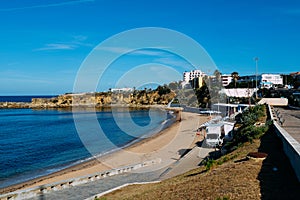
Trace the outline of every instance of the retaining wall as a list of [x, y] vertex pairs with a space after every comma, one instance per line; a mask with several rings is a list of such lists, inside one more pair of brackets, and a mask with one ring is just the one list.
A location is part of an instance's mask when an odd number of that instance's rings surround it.
[[288, 132], [281, 127], [278, 122], [278, 120], [275, 116], [275, 114], [273, 109], [274, 108], [269, 105], [268, 104], [268, 108], [272, 121], [273, 121], [273, 125], [277, 135], [281, 138], [283, 146], [283, 149], [286, 155], [289, 159], [292, 166], [297, 177], [299, 182], [300, 182], [300, 146], [299, 142], [295, 140], [292, 136], [290, 136]]

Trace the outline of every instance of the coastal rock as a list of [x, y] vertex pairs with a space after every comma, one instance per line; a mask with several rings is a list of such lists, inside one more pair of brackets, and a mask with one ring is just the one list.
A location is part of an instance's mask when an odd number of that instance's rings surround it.
[[51, 98], [33, 98], [31, 103], [4, 102], [0, 103], [0, 108], [62, 108], [66, 108], [74, 106], [77, 107], [81, 106], [96, 107], [124, 106], [137, 107], [141, 106], [154, 105], [166, 105], [176, 96], [175, 92], [171, 91], [167, 93], [161, 94], [155, 90], [139, 90], [141, 91], [127, 92], [123, 93], [103, 92], [92, 93], [70, 94], [66, 94]]
[[14, 109], [21, 108], [29, 108], [31, 104], [32, 103], [20, 102], [0, 102], [0, 109], [3, 108], [1, 109], [6, 108], [16, 108]]

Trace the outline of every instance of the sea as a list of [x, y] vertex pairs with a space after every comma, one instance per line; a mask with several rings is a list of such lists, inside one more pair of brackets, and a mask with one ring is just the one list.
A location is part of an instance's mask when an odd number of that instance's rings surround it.
[[35, 96], [30, 95], [26, 95], [24, 96], [0, 96], [0, 102], [31, 102], [32, 98], [49, 98], [56, 97], [59, 95], [33, 95]]
[[[56, 172], [63, 169], [118, 150], [159, 132], [161, 130], [171, 125], [175, 120], [175, 116], [167, 111], [158, 109], [103, 108], [104, 109], [85, 109], [73, 111], [70, 109], [0, 109], [0, 188], [3, 188]], [[1, 102], [2, 101], [30, 102], [32, 97], [47, 98], [50, 96], [29, 96], [23, 97], [12, 96], [10, 97], [0, 97]]]

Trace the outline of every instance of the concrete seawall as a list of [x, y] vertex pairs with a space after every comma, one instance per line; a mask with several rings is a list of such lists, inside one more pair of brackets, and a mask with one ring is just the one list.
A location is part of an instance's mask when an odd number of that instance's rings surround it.
[[294, 139], [287, 131], [280, 126], [277, 118], [273, 109], [274, 108], [269, 105], [268, 104], [268, 108], [271, 118], [271, 119], [273, 122], [274, 129], [276, 132], [276, 133], [281, 139], [283, 145], [283, 149], [286, 155], [289, 159], [292, 166], [299, 182], [300, 182], [300, 146], [299, 142]]

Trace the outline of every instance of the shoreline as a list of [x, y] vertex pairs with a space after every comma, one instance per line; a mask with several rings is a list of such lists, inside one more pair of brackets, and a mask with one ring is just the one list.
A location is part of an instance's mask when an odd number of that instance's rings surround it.
[[[126, 144], [124, 148], [116, 149], [115, 151], [103, 155], [98, 158], [94, 157], [92, 157], [88, 160], [84, 161], [81, 163], [75, 164], [66, 168], [53, 173], [36, 178], [20, 183], [19, 183], [3, 188], [0, 189], [0, 194], [3, 194], [13, 192], [19, 190], [31, 188], [40, 185], [40, 183], [46, 181], [47, 183], [41, 185], [49, 184], [47, 180], [60, 176], [62, 176], [68, 174], [72, 172], [77, 172], [81, 170], [89, 168], [89, 171], [95, 171], [91, 169], [94, 167], [99, 167], [103, 171], [110, 170], [113, 168], [110, 168], [101, 163], [98, 159], [102, 158], [103, 159], [109, 158], [112, 157], [120, 151], [120, 149], [129, 150], [130, 150], [139, 146], [153, 139], [158, 137], [174, 125], [180, 122], [176, 121], [168, 127], [150, 137], [135, 142], [128, 146]], [[91, 173], [87, 173], [87, 175], [89, 174]]]
[[[176, 131], [181, 124], [180, 118], [173, 123], [164, 129], [157, 133], [149, 137], [136, 142], [126, 147], [111, 153], [104, 155], [99, 158], [94, 158], [58, 171], [44, 176], [27, 181], [9, 186], [4, 188], [0, 189], [0, 194], [3, 194], [16, 191], [17, 190], [27, 189], [33, 187], [50, 183], [64, 180], [72, 178], [86, 175], [101, 171], [110, 170], [117, 167], [133, 164], [140, 162], [143, 159], [128, 160], [124, 162], [117, 160], [124, 155], [124, 150], [130, 152], [137, 152], [145, 155], [140, 155], [142, 157], [149, 153], [157, 151], [161, 146], [166, 145], [158, 140], [164, 139], [164, 135], [168, 135], [167, 140], [171, 140], [174, 138], [170, 136], [170, 132]], [[200, 114], [188, 114], [193, 115], [200, 117]], [[110, 164], [103, 164], [107, 162]], [[183, 121], [187, 121], [184, 118]], [[197, 123], [195, 127], [198, 125]], [[157, 144], [153, 144], [157, 142]], [[146, 148], [143, 147], [146, 146]]]
[[[70, 164], [63, 167], [57, 171], [55, 171], [49, 174], [41, 175], [35, 178], [30, 179], [19, 183], [14, 184], [1, 188], [0, 189], [0, 194], [8, 193], [5, 191], [8, 190], [11, 192], [10, 190], [16, 191], [17, 190], [13, 188], [17, 188], [19, 191], [19, 187], [26, 188], [27, 186], [31, 186], [33, 182], [36, 183], [41, 181], [42, 180], [53, 177], [63, 174], [67, 173], [70, 171], [75, 171], [79, 170], [99, 164], [99, 158], [105, 158], [110, 156], [116, 153], [122, 149], [129, 149], [130, 147], [134, 147], [139, 144], [144, 142], [144, 140], [147, 140], [153, 138], [157, 135], [161, 134], [161, 132], [169, 128], [174, 124], [178, 122], [178, 120], [176, 120], [180, 114], [179, 115], [177, 111], [174, 118], [170, 124], [158, 132], [155, 133], [146, 138], [138, 138], [135, 140], [130, 141], [122, 147], [114, 149], [110, 151], [106, 152], [102, 155], [88, 157], [88, 158], [71, 163]], [[92, 109], [89, 107], [77, 107], [74, 109], [84, 110], [89, 109], [87, 110]], [[155, 109], [165, 109], [161, 106], [157, 107], [152, 107]], [[104, 109], [111, 109], [111, 107], [104, 107]], [[112, 168], [103, 168], [104, 170], [108, 170]], [[144, 107], [140, 109], [147, 109], [147, 107]], [[123, 107], [118, 107], [120, 106], [114, 108], [125, 108]], [[65, 109], [73, 109], [71, 108], [62, 108]], [[50, 108], [53, 109], [58, 109], [56, 108]]]
[[106, 109], [119, 108], [140, 109], [148, 109], [152, 108], [157, 109], [161, 109], [177, 111], [181, 111], [184, 109], [181, 107], [169, 107], [168, 108], [166, 104], [116, 104], [98, 105], [94, 104], [66, 105], [56, 105], [40, 104], [36, 105], [31, 102], [0, 102], [0, 110], [3, 109], [36, 109], [40, 110], [55, 109], [66, 109], [70, 110], [93, 109], [97, 110], [98, 109]]
[[[51, 174], [34, 179], [7, 187], [0, 189], [0, 193], [3, 194], [19, 190], [26, 189], [38, 186], [73, 178], [88, 175], [97, 172], [108, 170], [119, 167], [137, 163], [148, 159], [142, 159], [142, 157], [148, 158], [146, 157], [156, 151], [163, 146], [166, 146], [169, 141], [174, 139], [174, 134], [171, 132], [175, 133], [182, 123], [177, 120], [172, 124], [159, 132], [147, 138], [141, 140], [134, 143], [129, 146], [108, 154], [104, 155], [99, 158], [94, 158], [90, 160], [75, 165]], [[184, 116], [182, 121], [185, 122], [190, 121], [187, 119], [193, 115], [195, 115], [191, 118], [199, 118], [195, 120], [198, 121], [194, 128], [199, 125], [199, 121], [207, 121], [206, 117], [202, 117], [198, 114], [181, 112]], [[137, 153], [142, 154], [133, 159], [124, 159], [128, 153]], [[157, 155], [152, 155], [156, 158], [157, 158]], [[199, 119], [204, 118], [201, 120]]]

